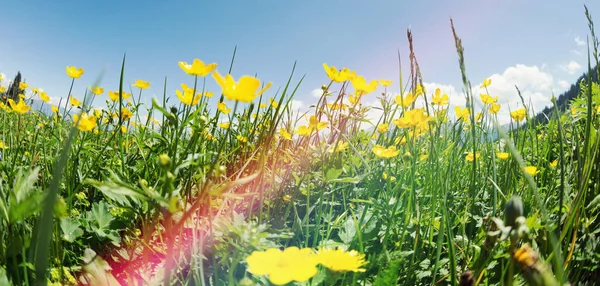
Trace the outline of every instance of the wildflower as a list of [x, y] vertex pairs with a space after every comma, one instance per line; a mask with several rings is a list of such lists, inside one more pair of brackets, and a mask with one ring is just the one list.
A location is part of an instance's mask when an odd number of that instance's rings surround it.
[[496, 155], [498, 158], [498, 159], [503, 160], [507, 160], [509, 157], [509, 153], [503, 152], [497, 152]]
[[279, 104], [279, 103], [272, 98], [269, 98], [269, 100], [272, 107], [273, 105], [273, 108], [278, 108]]
[[498, 98], [498, 96], [494, 97], [492, 97], [488, 94], [480, 94], [480, 97], [483, 103], [486, 104], [492, 104], [497, 102]]
[[525, 119], [527, 113], [525, 108], [521, 108], [514, 111], [510, 112], [511, 117], [517, 122], [519, 122]]
[[416, 109], [408, 110], [404, 113], [402, 117], [398, 119], [393, 121], [397, 126], [399, 128], [424, 128], [429, 120], [432, 118], [426, 114], [423, 108], [418, 108]]
[[558, 160], [555, 160], [549, 163], [550, 167], [555, 168], [556, 168], [558, 164]]
[[270, 282], [277, 285], [282, 285], [287, 284], [293, 281], [302, 282], [306, 281], [317, 274], [317, 261], [314, 257], [312, 249], [308, 248], [300, 249], [296, 247], [289, 247], [282, 251], [276, 248], [271, 248], [264, 251], [254, 251], [246, 259], [248, 266], [248, 271], [255, 275], [268, 275]]
[[480, 153], [479, 153], [474, 154], [473, 152], [468, 152], [465, 158], [467, 161], [471, 162], [475, 160], [475, 159], [479, 159], [481, 157]]
[[0, 149], [7, 149], [10, 148], [1, 141], [0, 142]]
[[218, 126], [224, 129], [228, 129], [230, 126], [230, 122], [222, 122], [224, 123], [220, 123]]
[[316, 257], [318, 263], [332, 271], [337, 272], [353, 271], [354, 272], [365, 272], [365, 268], [360, 268], [367, 263], [365, 260], [364, 254], [361, 254], [354, 250], [348, 251], [338, 248], [339, 249], [321, 249], [317, 252]]
[[392, 81], [390, 80], [386, 80], [382, 79], [378, 82], [383, 86], [386, 87], [391, 85], [392, 83]]
[[385, 159], [396, 157], [400, 152], [398, 149], [397, 151], [395, 146], [393, 146], [386, 148], [382, 146], [378, 145], [376, 145], [372, 150], [375, 155], [380, 158], [387, 158]]
[[348, 98], [348, 101], [353, 105], [357, 105], [355, 104], [359, 103], [361, 97], [353, 94], [350, 94]]
[[483, 82], [480, 87], [481, 88], [486, 88], [491, 85], [491, 81], [492, 83], [491, 79], [487, 78], [486, 77], [483, 81]]
[[[119, 101], [119, 92], [117, 91], [108, 91], [109, 98], [113, 101], [115, 102]], [[131, 97], [131, 94], [124, 91], [122, 93], [122, 97], [123, 99], [127, 99]]]
[[43, 102], [47, 102], [46, 103], [50, 101], [50, 97], [48, 96], [46, 92], [42, 91], [44, 92], [39, 93], [40, 98]]
[[104, 93], [104, 89], [100, 87], [96, 86], [94, 86], [91, 90], [92, 94], [96, 95], [100, 95]]
[[97, 119], [94, 115], [89, 115], [85, 112], [80, 115], [76, 114], [73, 115], [73, 120], [75, 124], [76, 127], [81, 131], [90, 131], [96, 127], [97, 125]]
[[53, 113], [57, 113], [59, 112], [59, 108], [57, 106], [53, 105], [51, 105], [51, 109]]
[[526, 166], [525, 168], [524, 166], [524, 171], [528, 174], [532, 176], [534, 176], [538, 173], [540, 172], [536, 169], [538, 168], [534, 166]]
[[4, 86], [0, 86], [0, 93], [2, 93], [6, 92], [6, 87]]
[[220, 101], [219, 103], [218, 101], [218, 105], [217, 109], [221, 112], [225, 114], [229, 114], [231, 112], [231, 108], [228, 109], [226, 103]]
[[83, 103], [71, 95], [70, 96], [70, 102], [72, 106], [77, 107], [81, 105]]
[[38, 93], [40, 93], [40, 89], [38, 88], [31, 88], [31, 92], [35, 94]]
[[352, 77], [352, 73], [346, 68], [345, 68], [340, 71], [335, 67], [333, 66], [329, 66], [325, 63], [323, 63], [323, 66], [328, 76], [332, 81], [340, 83], [348, 80]]
[[447, 105], [449, 101], [449, 98], [447, 94], [445, 94], [441, 95], [441, 91], [440, 88], [436, 88], [435, 93], [432, 98], [432, 102], [433, 104], [441, 106], [442, 105]]
[[226, 77], [222, 77], [216, 70], [213, 74], [213, 77], [222, 89], [223, 95], [229, 100], [234, 100], [244, 102], [251, 102], [258, 96], [264, 92], [273, 84], [269, 82], [263, 89], [259, 90], [258, 89], [260, 85], [260, 81], [256, 78], [249, 76], [242, 76], [236, 84], [235, 79], [229, 74], [226, 75]]
[[339, 152], [345, 150], [348, 146], [348, 142], [338, 142], [336, 146], [336, 144], [334, 144], [334, 148], [330, 149], [329, 151], [330, 153]]
[[87, 195], [83, 192], [79, 192], [75, 194], [75, 196], [78, 200], [83, 201], [87, 199]]
[[191, 65], [186, 62], [178, 62], [179, 65], [181, 69], [189, 75], [198, 76], [204, 77], [205, 76], [212, 72], [217, 67], [217, 63], [206, 64], [202, 61], [196, 58]]
[[121, 113], [121, 118], [124, 120], [129, 120], [132, 116], [133, 115], [131, 111], [130, 110], [126, 108], [122, 108]]
[[389, 128], [389, 124], [387, 123], [383, 123], [377, 126], [377, 130], [379, 133], [383, 133], [387, 132]]
[[183, 90], [183, 94], [180, 90], [176, 90], [176, 96], [178, 97], [181, 102], [187, 105], [195, 105], [199, 103], [201, 97], [198, 95], [194, 95], [194, 90], [193, 88], [189, 88], [186, 84], [181, 84]]
[[287, 131], [285, 128], [280, 128], [280, 134], [284, 139], [288, 140], [292, 140], [292, 135], [288, 132]]
[[126, 133], [127, 131], [127, 127], [124, 125], [122, 125], [120, 129], [122, 133]]
[[499, 111], [501, 107], [501, 105], [497, 103], [492, 103], [489, 109], [489, 112], [492, 114], [497, 114]]
[[236, 136], [236, 137], [239, 142], [242, 143], [247, 143], [248, 140], [247, 137], [239, 135]]
[[401, 95], [396, 96], [395, 98], [395, 102], [399, 105], [403, 106], [404, 107], [410, 107], [416, 100], [418, 96], [413, 94], [413, 93], [408, 92], [403, 98]]
[[150, 86], [150, 82], [141, 80], [137, 79], [134, 84], [132, 84], [133, 87], [137, 87], [141, 89], [146, 89]]
[[469, 120], [470, 111], [471, 112], [469, 108], [461, 108], [460, 106], [456, 106], [455, 108], [455, 112], [458, 119], [463, 121], [464, 122], [468, 122], [466, 121]]
[[22, 114], [27, 113], [30, 109], [31, 111], [31, 107], [26, 104], [22, 99], [17, 103], [15, 103], [15, 101], [11, 99], [8, 99], [11, 109], [16, 112]]
[[214, 95], [214, 93], [209, 91], [205, 91], [203, 94], [203, 96], [207, 97], [208, 98], [212, 98]]
[[259, 108], [264, 108], [268, 105], [265, 103], [261, 103], [259, 106]]
[[376, 90], [379, 84], [378, 81], [374, 80], [368, 83], [366, 81], [363, 76], [357, 76], [352, 79], [351, 78], [351, 83], [353, 86], [357, 95], [362, 96], [371, 93]]
[[22, 90], [24, 90], [28, 88], [28, 83], [26, 82], [19, 82], [19, 88], [17, 89]]
[[4, 74], [0, 73], [0, 82], [4, 80], [5, 76]]
[[168, 165], [170, 161], [170, 156], [169, 158], [168, 154], [163, 154], [159, 155], [159, 163], [163, 166], [168, 166]]
[[479, 121], [482, 117], [483, 116], [481, 112], [478, 112], [475, 116], [475, 121]]
[[82, 76], [84, 72], [84, 69], [82, 68], [77, 69], [75, 66], [67, 66], [66, 68], [66, 72], [68, 76], [74, 79]]

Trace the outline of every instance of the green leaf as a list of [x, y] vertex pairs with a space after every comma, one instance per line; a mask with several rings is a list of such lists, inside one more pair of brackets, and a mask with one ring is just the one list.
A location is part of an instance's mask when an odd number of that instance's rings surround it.
[[88, 211], [87, 216], [90, 225], [91, 231], [96, 233], [99, 237], [103, 238], [107, 236], [110, 231], [110, 224], [114, 219], [112, 215], [108, 210], [105, 202], [98, 203], [94, 203], [92, 207], [91, 211]]
[[328, 183], [329, 182], [333, 180], [338, 178], [343, 172], [343, 170], [341, 169], [337, 169], [331, 168], [333, 169], [328, 169], [326, 175], [325, 179]]
[[111, 176], [109, 180], [105, 182], [102, 182], [90, 179], [87, 179], [82, 183], [90, 185], [96, 188], [102, 192], [106, 197], [113, 200], [122, 206], [126, 206], [130, 207], [132, 201], [137, 204], [137, 199], [144, 200], [148, 198], [143, 192], [139, 191], [134, 187], [122, 181], [114, 172], [110, 171]]
[[344, 229], [339, 232], [339, 236], [342, 241], [346, 244], [350, 244], [351, 240], [352, 241], [356, 234], [356, 229], [355, 224], [352, 218], [348, 216], [348, 218], [344, 224]]
[[63, 233], [62, 238], [66, 241], [73, 243], [77, 238], [83, 235], [83, 230], [78, 227], [82, 225], [78, 221], [68, 218], [62, 218], [60, 222], [60, 226], [62, 230]]

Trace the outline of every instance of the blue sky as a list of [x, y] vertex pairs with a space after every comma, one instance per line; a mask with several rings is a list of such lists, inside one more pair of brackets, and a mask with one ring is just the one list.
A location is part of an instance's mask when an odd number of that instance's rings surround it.
[[[73, 95], [82, 98], [85, 87], [93, 83], [102, 68], [107, 72], [101, 84], [107, 90], [117, 90], [121, 58], [127, 53], [125, 80], [130, 85], [136, 78], [152, 82], [152, 88], [144, 93], [146, 97], [161, 97], [164, 77], [168, 76], [168, 91], [172, 95], [182, 82], [190, 84], [194, 81], [178, 68], [177, 61], [191, 62], [195, 57], [207, 62], [216, 62], [222, 74], [227, 71], [234, 47], [239, 48], [233, 70], [234, 77], [257, 74], [263, 81], [272, 81], [274, 85], [268, 96], [284, 85], [293, 65], [297, 61], [296, 80], [307, 75], [296, 97], [305, 107], [317, 101], [310, 93], [327, 81], [321, 63], [354, 69], [368, 79], [393, 79], [397, 91], [398, 66], [397, 55], [398, 49], [406, 65], [408, 52], [406, 29], [412, 29], [416, 52], [424, 78], [430, 88], [440, 87], [460, 104], [461, 78], [449, 22], [451, 16], [464, 43], [468, 75], [474, 85], [491, 76], [498, 84], [493, 91], [508, 103], [517, 95], [511, 89], [516, 84], [521, 86], [537, 107], [544, 105], [553, 93], [560, 93], [582, 73], [587, 65], [584, 42], [588, 33], [583, 4], [587, 6], [600, 24], [600, 4], [596, 1], [526, 1], [514, 0], [492, 1], [357, 1], [353, 0], [305, 1], [248, 0], [242, 1], [33, 1], [5, 1], [1, 6], [0, 28], [3, 43], [0, 47], [0, 71], [10, 79], [19, 69], [31, 86], [43, 88], [53, 99], [66, 96], [71, 80], [65, 75], [65, 65], [85, 68], [85, 75], [76, 82]], [[210, 76], [207, 81], [210, 89], [217, 90]]]

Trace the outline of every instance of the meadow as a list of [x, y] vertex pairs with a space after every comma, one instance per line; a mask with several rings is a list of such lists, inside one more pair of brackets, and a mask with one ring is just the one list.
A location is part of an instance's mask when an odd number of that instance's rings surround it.
[[[0, 285], [487, 285], [552, 285], [596, 283], [600, 277], [600, 184], [599, 152], [600, 100], [598, 45], [591, 16], [587, 13], [591, 35], [587, 79], [577, 83], [580, 95], [569, 102], [568, 108], [555, 105], [547, 122], [538, 122], [527, 97], [511, 106], [498, 104], [498, 97], [488, 93], [475, 94], [467, 73], [464, 49], [458, 33], [452, 26], [467, 105], [454, 107], [449, 117], [449, 95], [425, 89], [409, 29], [409, 56], [398, 56], [402, 67], [399, 79], [366, 79], [353, 70], [324, 65], [323, 78], [329, 83], [322, 87], [322, 95], [306, 113], [296, 114], [290, 104], [303, 80], [293, 82], [294, 69], [282, 89], [275, 89], [268, 81], [235, 73], [235, 51], [231, 63], [206, 63], [199, 59], [177, 63], [189, 77], [174, 94], [166, 83], [123, 82], [128, 60], [123, 57], [119, 87], [103, 87], [99, 81], [89, 86], [79, 80], [86, 70], [68, 65], [65, 76], [72, 78], [68, 100], [55, 107], [33, 83], [0, 81]], [[382, 116], [374, 122], [367, 117], [371, 107], [360, 101], [366, 94], [379, 94]], [[150, 84], [164, 88], [163, 98], [154, 98], [150, 106], [141, 100]], [[510, 109], [511, 123], [499, 126], [497, 112]], [[217, 82], [221, 90], [205, 90], [207, 80]], [[484, 90], [495, 83], [488, 79], [474, 85]], [[106, 109], [93, 108], [96, 101], [108, 101]], [[43, 102], [41, 109], [32, 108], [32, 101]], [[219, 97], [217, 106], [208, 102]]]

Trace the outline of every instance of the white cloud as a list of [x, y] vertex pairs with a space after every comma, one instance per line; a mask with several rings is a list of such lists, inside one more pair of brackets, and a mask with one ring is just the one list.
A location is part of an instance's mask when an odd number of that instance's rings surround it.
[[560, 67], [561, 69], [569, 74], [574, 74], [579, 70], [581, 69], [581, 65], [578, 63], [572, 60], [566, 64], [561, 65]]
[[319, 88], [312, 90], [310, 93], [311, 96], [315, 98], [320, 98], [322, 96], [323, 92], [324, 91], [320, 88]]
[[576, 36], [575, 39], [574, 39], [577, 46], [586, 46], [586, 41], [585, 41], [578, 36]]
[[292, 99], [290, 106], [292, 110], [298, 110], [304, 107], [304, 103], [302, 101], [298, 100]]
[[560, 80], [558, 83], [558, 85], [561, 89], [565, 90], [566, 89], [570, 86], [570, 83], [564, 80]]

